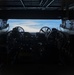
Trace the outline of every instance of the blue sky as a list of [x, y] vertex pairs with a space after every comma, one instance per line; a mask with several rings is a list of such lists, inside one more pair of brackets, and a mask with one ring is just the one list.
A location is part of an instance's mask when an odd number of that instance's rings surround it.
[[9, 18], [8, 23], [10, 26], [10, 30], [13, 30], [11, 29], [17, 26], [19, 26], [23, 27], [26, 32], [38, 32], [40, 29], [41, 28], [44, 26], [47, 26], [51, 28], [55, 28], [59, 29], [59, 25], [61, 24], [61, 20], [57, 20], [43, 19], [10, 19]]

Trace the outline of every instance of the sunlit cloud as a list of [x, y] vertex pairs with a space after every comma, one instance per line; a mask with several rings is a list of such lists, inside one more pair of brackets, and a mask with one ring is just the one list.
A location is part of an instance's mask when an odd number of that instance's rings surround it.
[[38, 25], [39, 23], [32, 21], [25, 21], [27, 22], [19, 23], [12, 23], [10, 26], [10, 30], [13, 30], [11, 29], [17, 26], [21, 26], [26, 32], [38, 32], [40, 30], [38, 28], [34, 28], [30, 25]]
[[23, 25], [17, 25], [15, 24], [14, 26], [10, 28], [11, 31], [13, 27], [14, 29], [14, 27], [19, 26], [23, 28], [26, 32], [38, 32], [40, 30], [35, 28], [34, 28]]
[[25, 26], [21, 26], [23, 27], [25, 31], [30, 32], [39, 32], [39, 29], [34, 28]]
[[40, 24], [36, 22], [31, 20], [29, 20], [25, 22], [24, 25], [38, 25]]

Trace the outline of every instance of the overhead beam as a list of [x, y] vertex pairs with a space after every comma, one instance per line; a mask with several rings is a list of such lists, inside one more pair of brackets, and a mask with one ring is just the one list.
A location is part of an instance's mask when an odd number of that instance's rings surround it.
[[[5, 10], [2, 11], [1, 9], [0, 14], [0, 18], [10, 18], [17, 19], [15, 18], [19, 19], [17, 18], [22, 19], [20, 18], [25, 19], [33, 19], [37, 18], [38, 19], [42, 19], [55, 18], [60, 18], [61, 13], [58, 11], [51, 11], [37, 10], [20, 10], [22, 11], [18, 10], [11, 10], [5, 11], [7, 10], [3, 11]], [[57, 14], [59, 15], [56, 15]]]
[[74, 0], [62, 0], [62, 5], [61, 6], [62, 10], [66, 10], [66, 6], [67, 7], [74, 3]]
[[46, 1], [43, 6], [45, 6], [48, 2], [48, 0], [46, 0]]
[[74, 9], [74, 6], [70, 6], [72, 7], [69, 7], [69, 9]]
[[40, 7], [43, 2], [43, 0], [41, 0], [39, 6], [40, 4]]
[[[66, 11], [63, 11], [59, 10], [57, 11], [56, 9], [56, 11], [42, 10], [20, 10], [22, 11], [18, 10], [0, 10], [0, 18], [7, 19], [61, 19], [66, 16]], [[69, 19], [74, 19], [74, 11], [69, 11], [69, 17], [68, 15]]]
[[54, 1], [55, 0], [50, 1], [47, 5], [46, 8], [51, 5]]
[[[22, 5], [0, 5], [0, 9], [1, 8], [7, 7], [5, 8], [14, 7], [22, 7]], [[24, 8], [31, 7], [43, 7], [41, 6], [28, 6]], [[62, 7], [57, 5], [51, 5], [53, 6], [49, 6], [52, 7]]]
[[[21, 10], [19, 11], [24, 10], [31, 10], [29, 9], [38, 10], [44, 10], [42, 9], [46, 10], [50, 10], [52, 7], [55, 8], [60, 8], [60, 6], [56, 6], [54, 7], [55, 6], [50, 6], [50, 7], [45, 8], [47, 7], [24, 7], [26, 8], [18, 7], [6, 7], [6, 10]], [[4, 10], [2, 9], [0, 9], [0, 10]]]
[[23, 0], [20, 0], [20, 1], [24, 8], [25, 8], [25, 6]]

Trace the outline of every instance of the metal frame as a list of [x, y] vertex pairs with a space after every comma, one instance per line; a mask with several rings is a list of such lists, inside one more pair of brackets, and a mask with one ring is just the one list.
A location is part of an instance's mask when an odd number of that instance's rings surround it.
[[47, 4], [48, 0], [46, 0], [46, 1], [43, 6], [45, 6]]
[[40, 4], [38, 5], [41, 5], [43, 1], [44, 0], [41, 0]]
[[[74, 9], [74, 6], [73, 5], [71, 6], [68, 5], [69, 3], [68, 1], [68, 4], [66, 4], [66, 2], [67, 0], [63, 1], [65, 0], [62, 0], [62, 1], [63, 2], [59, 4], [61, 5], [57, 4], [57, 6], [55, 5], [54, 7], [54, 4], [55, 4], [59, 2], [57, 1], [61, 2], [61, 1], [57, 0], [56, 2], [56, 0], [36, 0], [36, 1], [34, 0], [32, 1], [34, 2], [35, 1], [35, 4], [37, 2], [38, 6], [36, 5], [37, 6], [33, 6], [29, 5], [31, 6], [26, 5], [25, 7], [25, 0], [19, 0], [19, 2], [18, 0], [14, 1], [8, 1], [12, 3], [12, 2], [15, 3], [14, 2], [18, 1], [18, 2], [18, 4], [15, 4], [10, 5], [8, 2], [8, 5], [6, 0], [3, 1], [7, 3], [6, 4], [4, 3], [2, 4], [1, 2], [0, 7], [0, 17], [3, 18], [37, 18], [42, 19], [43, 17], [43, 19], [47, 18], [48, 19], [49, 18], [50, 19], [54, 18], [55, 19], [61, 18], [60, 19], [64, 17], [73, 18], [74, 18], [74, 10], [70, 11], [72, 9]], [[72, 3], [74, 2], [74, 0], [73, 1], [69, 0], [70, 1], [71, 1], [70, 3]], [[53, 4], [52, 5], [53, 2], [55, 3]], [[68, 8], [67, 6], [68, 6], [70, 7]]]
[[[20, 10], [22, 11], [18, 10], [0, 10], [0, 18], [11, 19], [63, 19], [66, 15], [66, 11], [58, 10], [34, 10], [30, 9], [32, 10]], [[70, 10], [69, 13], [68, 19], [74, 19], [74, 11], [72, 10]], [[57, 16], [57, 14], [58, 14], [58, 15]]]
[[25, 8], [25, 5], [23, 1], [21, 0], [20, 1], [24, 8]]
[[54, 2], [54, 0], [53, 0], [48, 4], [47, 4], [46, 8]]

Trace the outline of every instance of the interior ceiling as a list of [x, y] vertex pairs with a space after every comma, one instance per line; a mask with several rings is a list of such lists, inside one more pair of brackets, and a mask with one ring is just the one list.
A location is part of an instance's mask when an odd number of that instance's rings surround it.
[[[74, 0], [0, 0], [0, 17], [2, 18], [3, 17], [4, 19], [4, 15], [6, 18], [8, 15], [8, 18], [14, 18], [10, 15], [13, 15], [15, 19], [16, 17], [19, 18], [23, 18], [21, 17], [26, 18], [31, 18], [36, 16], [34, 15], [36, 15], [38, 19], [38, 14], [40, 17], [41, 18], [40, 14], [41, 16], [41, 14], [45, 14], [46, 19], [48, 15], [49, 18], [63, 18], [61, 17], [66, 16], [70, 15], [66, 12], [70, 12], [68, 11], [72, 10], [71, 14], [72, 12], [73, 14], [74, 6]], [[31, 15], [27, 17], [28, 16], [24, 16], [24, 14]], [[49, 11], [49, 15], [48, 13]]]
[[42, 10], [40, 9], [48, 10], [46, 9], [51, 10], [59, 9], [61, 7], [62, 1], [63, 0], [0, 0], [0, 9], [3, 10], [3, 9], [10, 10], [16, 9], [16, 10], [21, 9], [25, 10], [23, 9], [39, 9]]

